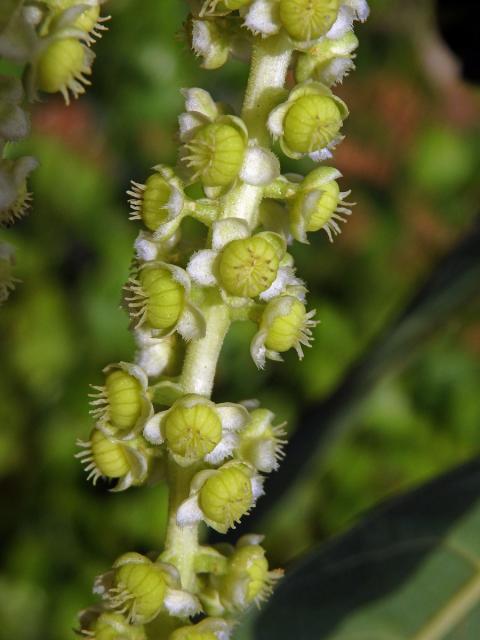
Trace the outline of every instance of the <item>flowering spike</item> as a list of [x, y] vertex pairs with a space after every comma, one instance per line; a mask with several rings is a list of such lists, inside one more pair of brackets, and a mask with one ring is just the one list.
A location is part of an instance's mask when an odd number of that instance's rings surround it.
[[[78, 456], [95, 482], [101, 476], [117, 479], [116, 491], [144, 482], [166, 481], [170, 495], [166, 541], [161, 555], [128, 553], [115, 562], [112, 569], [96, 580], [94, 590], [102, 599], [102, 606], [81, 623], [83, 634], [98, 640], [160, 638], [167, 640], [230, 640], [236, 619], [250, 607], [262, 605], [283, 572], [270, 569], [260, 535], [243, 536], [235, 545], [204, 546], [199, 543], [198, 528], [201, 523], [224, 534], [248, 514], [262, 494], [265, 475], [276, 471], [285, 456], [286, 432], [272, 412], [251, 401], [240, 404], [211, 401], [217, 361], [231, 322], [249, 320], [258, 326], [249, 348], [255, 365], [262, 369], [268, 360], [282, 361], [282, 355], [293, 348], [300, 359], [313, 338], [315, 310], [308, 310], [306, 285], [296, 274], [294, 258], [287, 248], [296, 240], [307, 244], [308, 234], [322, 229], [332, 240], [350, 214], [349, 191], [340, 191], [338, 169], [320, 165], [306, 176], [283, 174], [279, 156], [268, 147], [277, 140], [281, 151], [291, 159], [327, 160], [342, 139], [341, 130], [349, 108], [330, 89], [350, 72], [358, 42], [352, 30], [354, 20], [365, 20], [369, 10], [364, 0], [194, 0], [197, 13], [188, 18], [185, 29], [193, 49], [204, 68], [219, 68], [232, 56], [245, 57], [253, 44], [252, 68], [243, 110], [237, 114], [199, 87], [181, 90], [186, 105], [179, 119], [180, 151], [175, 169], [157, 164], [144, 183], [133, 181], [127, 195], [131, 219], [144, 225], [135, 242], [136, 259], [123, 298], [137, 346], [135, 364], [121, 363], [107, 367], [105, 385], [96, 388], [91, 411], [97, 425]], [[191, 250], [183, 221], [191, 217], [205, 226], [205, 243]], [[61, 19], [85, 20], [94, 13], [76, 11]], [[292, 65], [298, 83], [287, 91], [287, 75]]]

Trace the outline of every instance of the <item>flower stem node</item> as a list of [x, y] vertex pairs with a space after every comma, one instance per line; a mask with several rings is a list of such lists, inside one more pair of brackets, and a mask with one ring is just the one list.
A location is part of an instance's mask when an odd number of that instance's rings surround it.
[[97, 422], [97, 426], [107, 434], [120, 438], [127, 439], [133, 437], [139, 433], [148, 417], [154, 412], [147, 393], [148, 381], [146, 374], [139, 366], [129, 363], [122, 362], [107, 366], [104, 370], [106, 383], [102, 386], [91, 386], [95, 391], [91, 396], [92, 415]]
[[341, 140], [340, 130], [345, 119], [348, 115], [348, 108], [342, 100], [334, 95], [328, 87], [318, 82], [309, 82], [300, 85], [291, 91], [287, 101], [281, 104], [272, 111], [268, 119], [268, 127], [272, 135], [280, 140], [280, 145], [284, 153], [291, 158], [298, 159], [306, 155], [317, 162], [331, 157], [331, 151]]
[[283, 428], [285, 423], [274, 427], [272, 423], [275, 417], [273, 413], [266, 409], [255, 409], [250, 414], [250, 421], [246, 428], [241, 432], [239, 443], [236, 453], [239, 459], [253, 466], [260, 472], [265, 473], [269, 473], [278, 469], [280, 462], [284, 456], [284, 447], [286, 443], [285, 438], [286, 434]]
[[127, 193], [130, 197], [129, 202], [131, 209], [130, 220], [141, 220], [150, 231], [155, 232], [161, 225], [179, 218], [183, 211], [185, 201], [182, 182], [168, 166], [158, 165], [154, 167], [155, 172], [143, 184], [132, 181], [132, 187]]
[[249, 417], [247, 410], [243, 406], [230, 403], [216, 404], [202, 396], [191, 394], [182, 397], [175, 401], [170, 409], [154, 415], [147, 423], [144, 432], [145, 439], [154, 444], [161, 444], [165, 442], [172, 457], [180, 466], [188, 466], [196, 462], [204, 461], [210, 464], [220, 464], [228, 457], [232, 455], [238, 441], [237, 433], [247, 424]]
[[339, 222], [346, 223], [346, 216], [352, 215], [349, 207], [354, 204], [344, 200], [350, 195], [351, 191], [341, 192], [336, 180], [342, 175], [339, 171], [330, 167], [321, 167], [311, 172], [302, 182], [299, 189], [291, 202], [290, 211], [290, 226], [293, 237], [301, 242], [307, 243], [307, 232], [313, 232], [323, 229], [331, 242], [333, 237], [341, 233]]
[[91, 66], [95, 57], [92, 51], [77, 39], [72, 38], [50, 40], [41, 52], [35, 66], [34, 84], [39, 90], [49, 93], [61, 92], [67, 105], [70, 101], [70, 91], [76, 99], [85, 92], [84, 86], [91, 83], [86, 77], [91, 74]]
[[213, 618], [209, 617], [194, 625], [183, 626], [177, 629], [170, 635], [168, 640], [229, 640], [233, 627], [233, 623], [219, 618]]
[[317, 323], [313, 318], [315, 311], [307, 312], [305, 306], [297, 297], [290, 295], [285, 295], [272, 299], [266, 306], [262, 315], [258, 331], [253, 338], [250, 349], [252, 357], [257, 367], [263, 368], [267, 359], [282, 361], [280, 354], [294, 348], [297, 352], [299, 359], [303, 358], [302, 345], [307, 347], [311, 346], [312, 335], [311, 330]]
[[147, 557], [137, 553], [131, 552], [123, 555], [114, 563], [113, 570], [97, 578], [94, 591], [102, 595], [107, 607], [125, 615], [129, 622], [133, 624], [145, 624], [156, 618], [159, 613], [166, 610], [170, 615], [181, 617], [188, 617], [198, 612], [200, 608], [199, 600], [194, 596], [180, 589], [180, 578], [177, 570], [173, 565], [159, 562], [153, 562]]
[[163, 262], [153, 261], [141, 265], [134, 276], [130, 278], [125, 288], [125, 301], [133, 324], [136, 330], [142, 327], [150, 328], [153, 337], [166, 337], [176, 331], [186, 340], [197, 339], [203, 336], [205, 332], [205, 322], [202, 312], [190, 299], [191, 284], [189, 275], [182, 268]]
[[87, 442], [80, 441], [76, 442], [83, 450], [75, 455], [84, 466], [88, 475], [87, 480], [92, 479], [94, 486], [100, 477], [118, 481], [113, 491], [118, 492], [126, 489], [134, 485], [140, 485], [146, 480], [148, 473], [151, 453], [143, 439], [138, 437], [128, 442], [109, 437], [99, 430], [94, 428]]
[[250, 511], [258, 497], [263, 494], [263, 478], [257, 474], [253, 467], [238, 461], [230, 461], [216, 470], [207, 470], [199, 472], [194, 478], [191, 485], [190, 496], [180, 506], [177, 512], [177, 523], [182, 526], [204, 520], [206, 524], [221, 533], [225, 533], [237, 523]]

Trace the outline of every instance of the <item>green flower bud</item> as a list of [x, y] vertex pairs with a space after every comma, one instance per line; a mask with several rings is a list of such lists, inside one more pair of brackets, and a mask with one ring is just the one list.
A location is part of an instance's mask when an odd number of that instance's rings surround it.
[[235, 240], [227, 244], [220, 255], [218, 269], [220, 283], [229, 294], [236, 296], [255, 297], [268, 289], [276, 279], [281, 257], [277, 247], [263, 235], [259, 234], [248, 238]]
[[359, 42], [353, 31], [350, 31], [340, 38], [332, 40], [328, 38], [322, 39], [307, 51], [298, 56], [295, 72], [295, 75], [298, 82], [305, 82], [311, 79], [324, 83], [329, 86], [341, 82], [344, 77], [354, 68], [353, 57], [353, 53], [358, 46]]
[[156, 172], [147, 179], [146, 183], [142, 184], [132, 181], [132, 188], [127, 193], [132, 197], [129, 201], [131, 208], [130, 220], [135, 220], [141, 219], [150, 231], [156, 231], [158, 227], [180, 215], [184, 206], [184, 197], [181, 182], [170, 168], [162, 165], [154, 167]]
[[162, 566], [152, 563], [147, 557], [134, 553], [123, 555], [115, 564], [114, 586], [108, 592], [107, 596], [111, 607], [126, 612], [129, 620], [135, 624], [148, 622], [156, 617], [163, 607], [168, 585], [168, 578]]
[[91, 66], [94, 56], [93, 52], [75, 38], [67, 38], [51, 41], [41, 53], [36, 65], [36, 86], [42, 91], [49, 93], [61, 92], [68, 105], [70, 100], [69, 90], [75, 98], [84, 93], [84, 85], [89, 85], [90, 83], [85, 76], [91, 74]]
[[192, 138], [185, 146], [189, 153], [185, 157], [186, 164], [193, 172], [193, 180], [201, 180], [205, 187], [225, 187], [231, 184], [237, 177], [242, 167], [247, 146], [244, 133], [231, 123], [218, 121], [200, 127], [195, 133]]
[[290, 219], [292, 235], [298, 240], [306, 242], [306, 232], [315, 232], [323, 228], [332, 242], [332, 236], [341, 232], [338, 222], [347, 222], [343, 216], [351, 215], [351, 210], [344, 205], [353, 205], [343, 199], [349, 195], [351, 191], [341, 192], [335, 178], [342, 176], [337, 170], [327, 167], [321, 167], [311, 172], [304, 180], [292, 201], [290, 209]]
[[98, 23], [100, 18], [100, 8], [98, 4], [92, 6], [84, 11], [75, 21], [73, 26], [86, 32], [90, 32], [96, 28], [100, 28]]
[[130, 625], [123, 615], [115, 613], [102, 613], [96, 622], [93, 629], [93, 640], [145, 640], [146, 636], [143, 626], [134, 626]]
[[154, 268], [145, 268], [140, 271], [139, 277], [140, 285], [146, 297], [145, 314], [145, 320], [152, 328], [159, 329], [170, 329], [178, 320], [183, 312], [185, 299], [185, 292], [183, 286], [175, 280], [171, 272], [166, 269], [152, 267]]
[[80, 635], [91, 640], [146, 640], [145, 630], [143, 626], [130, 625], [128, 621], [122, 614], [113, 612], [104, 612], [92, 607], [92, 608], [82, 611], [79, 616], [81, 628]]
[[265, 552], [263, 548], [258, 545], [254, 545], [241, 548], [236, 551], [230, 559], [229, 571], [223, 585], [225, 598], [231, 601], [235, 601], [238, 579], [244, 579], [244, 589], [243, 598], [244, 602], [247, 606], [259, 598], [264, 590], [268, 575], [268, 563], [265, 557]]
[[89, 32], [95, 27], [100, 16], [100, 8], [98, 0], [47, 0], [49, 5], [56, 14], [81, 4], [88, 7], [78, 16], [70, 26], [84, 31]]
[[142, 409], [141, 398], [141, 386], [139, 382], [135, 377], [120, 369], [117, 369], [108, 374], [105, 381], [106, 397], [108, 401], [109, 419], [112, 425], [119, 429], [130, 429], [134, 426], [140, 415]]
[[334, 140], [338, 134], [343, 123], [340, 111], [334, 100], [326, 96], [305, 95], [293, 103], [286, 115], [284, 125], [284, 139], [289, 148], [300, 153], [309, 153], [325, 147]]
[[261, 540], [261, 536], [245, 536], [238, 541], [236, 549], [229, 559], [229, 565], [226, 575], [221, 579], [219, 591], [221, 600], [226, 608], [232, 611], [243, 611], [253, 603], [259, 604], [271, 594], [274, 582], [284, 573], [280, 570], [270, 571], [264, 549], [259, 545], [251, 542]]
[[[47, 0], [52, 12], [52, 21], [66, 11], [75, 9], [81, 5], [86, 5], [84, 9], [79, 13], [74, 15], [68, 27], [84, 31], [88, 36], [84, 39], [91, 45], [96, 38], [100, 38], [103, 32], [109, 29], [103, 23], [109, 20], [110, 16], [104, 17], [100, 17], [100, 8], [101, 0], [63, 0]], [[46, 25], [47, 31], [50, 25], [47, 19]]]
[[319, 230], [326, 224], [336, 210], [337, 207], [340, 200], [340, 190], [337, 181], [332, 181], [323, 185], [321, 194], [317, 201], [307, 224], [306, 230], [312, 232]]
[[199, 460], [212, 451], [222, 439], [222, 423], [214, 409], [206, 404], [200, 403], [190, 407], [178, 403], [168, 414], [165, 421], [165, 436], [169, 449], [177, 455], [192, 461]]
[[270, 325], [267, 331], [267, 335], [265, 341], [265, 346], [269, 349], [280, 352], [284, 352], [289, 350], [297, 343], [300, 334], [304, 326], [306, 317], [306, 310], [304, 305], [297, 299], [293, 299], [289, 312], [285, 315], [276, 317]]
[[145, 186], [134, 183], [135, 187], [144, 192], [136, 194], [141, 197], [141, 203], [138, 208], [141, 217], [146, 227], [152, 231], [156, 230], [158, 226], [167, 220], [168, 216], [168, 211], [167, 207], [171, 194], [171, 188], [163, 177], [158, 174], [154, 174], [147, 179]]
[[85, 469], [88, 474], [87, 479], [92, 479], [94, 484], [102, 477], [113, 479], [117, 479], [127, 475], [131, 469], [130, 461], [127, 454], [126, 449], [123, 444], [108, 437], [99, 430], [94, 428], [88, 442], [83, 442], [79, 441], [78, 443], [84, 450], [76, 455], [85, 467]]
[[332, 155], [330, 151], [340, 139], [339, 133], [344, 120], [348, 114], [348, 110], [344, 102], [334, 95], [328, 87], [318, 82], [308, 82], [293, 89], [287, 101], [275, 108], [271, 113], [268, 120], [268, 128], [274, 136], [280, 138], [280, 144], [285, 154], [297, 159], [307, 154], [316, 161], [322, 160]]
[[340, 0], [280, 0], [279, 7], [279, 12], [280, 20], [287, 32], [294, 40], [301, 41], [307, 41], [318, 38], [327, 33], [337, 18], [339, 8], [340, 4]]
[[140, 367], [127, 363], [119, 363], [105, 368], [105, 384], [101, 386], [91, 385], [95, 392], [91, 394], [91, 413], [100, 428], [105, 428], [108, 434], [114, 434], [118, 437], [128, 436], [132, 432], [139, 429], [152, 410], [150, 401], [146, 392], [148, 384], [147, 377]]
[[185, 305], [185, 288], [174, 276], [171, 270], [157, 263], [147, 263], [143, 268], [139, 270], [138, 279], [132, 278], [125, 289], [133, 295], [126, 297], [129, 313], [137, 328], [146, 323], [153, 329], [161, 331], [168, 331], [174, 328], [183, 313]]
[[315, 315], [315, 311], [307, 313], [304, 304], [293, 295], [283, 295], [269, 301], [263, 312], [258, 333], [254, 337], [251, 344], [251, 356], [259, 368], [263, 368], [267, 357], [274, 360], [281, 360], [280, 354], [294, 347], [300, 359], [303, 358], [302, 345], [309, 346], [312, 338], [311, 328], [318, 324], [311, 318]]
[[170, 409], [154, 414], [146, 423], [143, 434], [146, 439], [153, 444], [159, 445], [166, 441], [169, 452], [177, 464], [181, 466], [188, 466], [196, 462], [203, 461], [213, 465], [220, 464], [226, 457], [231, 457], [237, 443], [237, 432], [243, 428], [248, 421], [249, 415], [247, 411], [243, 406], [230, 403], [215, 404], [203, 396], [192, 394], [184, 395], [180, 396], [174, 401]]
[[111, 491], [118, 492], [126, 489], [133, 485], [137, 486], [143, 483], [146, 479], [151, 466], [152, 453], [143, 438], [139, 437], [123, 441], [110, 436], [99, 429], [93, 429], [88, 442], [77, 441], [77, 445], [83, 449], [75, 456], [84, 465], [88, 480], [92, 480], [94, 486], [100, 477], [118, 481]]
[[203, 59], [201, 66], [206, 69], [216, 69], [221, 67], [227, 62], [231, 49], [231, 33], [222, 25], [217, 25], [215, 21], [201, 19], [191, 21], [190, 36], [191, 47], [196, 55]]
[[214, 522], [220, 523], [227, 529], [233, 527], [235, 523], [240, 521], [241, 517], [247, 513], [252, 506], [253, 498], [251, 479], [247, 468], [242, 464], [221, 467], [216, 473], [208, 478], [200, 490], [199, 495], [199, 505], [206, 518]]

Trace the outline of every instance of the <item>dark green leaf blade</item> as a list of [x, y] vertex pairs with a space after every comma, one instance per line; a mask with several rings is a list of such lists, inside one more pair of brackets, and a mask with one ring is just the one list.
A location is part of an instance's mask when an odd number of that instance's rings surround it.
[[281, 640], [294, 637], [298, 640], [477, 640], [480, 636], [480, 461], [475, 461], [451, 472], [415, 491], [392, 501], [375, 511], [355, 528], [307, 557], [282, 581], [257, 622], [257, 640]]

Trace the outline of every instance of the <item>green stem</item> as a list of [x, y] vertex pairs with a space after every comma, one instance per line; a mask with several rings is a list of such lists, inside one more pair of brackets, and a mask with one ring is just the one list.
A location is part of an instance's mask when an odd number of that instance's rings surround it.
[[[176, 566], [180, 574], [182, 588], [195, 593], [196, 581], [194, 562], [198, 547], [198, 524], [180, 527], [177, 523], [177, 511], [182, 502], [189, 497], [191, 480], [201, 466], [195, 464], [185, 468], [178, 465], [170, 458], [168, 464], [168, 484], [170, 489], [167, 530], [163, 558]], [[204, 309], [207, 329], [205, 337], [189, 343], [180, 380], [180, 384], [186, 394], [193, 393], [210, 397], [218, 359], [224, 339], [230, 325], [229, 309], [223, 304], [214, 304]]]
[[[292, 51], [281, 36], [265, 40], [257, 39], [253, 52], [251, 69], [242, 116], [248, 126], [250, 139], [261, 145], [269, 146], [270, 138], [266, 125], [268, 114], [281, 98]], [[182, 588], [195, 593], [196, 587], [196, 578], [194, 570], [194, 561], [198, 548], [198, 525], [178, 526], [176, 517], [179, 506], [189, 495], [191, 480], [202, 465], [193, 465], [183, 469], [170, 458], [168, 465], [168, 480], [170, 491], [168, 521], [164, 553], [162, 557], [176, 566], [180, 573]], [[206, 335], [201, 339], [191, 342], [188, 346], [179, 382], [185, 394], [198, 394], [207, 397], [211, 396], [219, 354], [231, 321], [230, 313], [227, 305], [215, 303], [205, 307]], [[259, 206], [263, 196], [263, 188], [242, 184], [230, 192], [225, 200], [222, 218], [234, 217], [246, 220], [252, 230], [257, 226]]]
[[251, 69], [242, 113], [242, 117], [246, 124], [249, 131], [249, 136], [259, 144], [266, 147], [270, 147], [270, 136], [266, 127], [266, 123], [270, 112], [279, 102], [283, 96], [286, 77], [292, 54], [291, 46], [283, 35], [263, 39], [257, 38], [252, 55]]
[[215, 304], [204, 309], [207, 329], [204, 337], [190, 343], [187, 349], [182, 372], [179, 382], [186, 394], [192, 393], [210, 397], [212, 391], [217, 362], [224, 339], [230, 325], [230, 317], [228, 309], [225, 304]]
[[[266, 126], [268, 116], [271, 110], [276, 106], [283, 96], [285, 81], [292, 53], [290, 45], [282, 35], [265, 39], [257, 38], [252, 53], [251, 68], [242, 113], [242, 117], [247, 126], [249, 133], [249, 139], [255, 143], [270, 148], [270, 135]], [[234, 217], [244, 219], [252, 230], [257, 226], [259, 209], [264, 193], [264, 188], [245, 184], [242, 184], [231, 190], [225, 199], [222, 218]]]
[[163, 559], [176, 566], [180, 575], [182, 588], [191, 592], [195, 592], [196, 580], [194, 569], [194, 561], [198, 546], [198, 524], [180, 527], [177, 523], [176, 517], [179, 506], [188, 497], [192, 478], [198, 469], [195, 464], [185, 468], [176, 464], [173, 460], [169, 458], [168, 467], [168, 481], [170, 490], [167, 531], [165, 541], [165, 552], [161, 555]]

